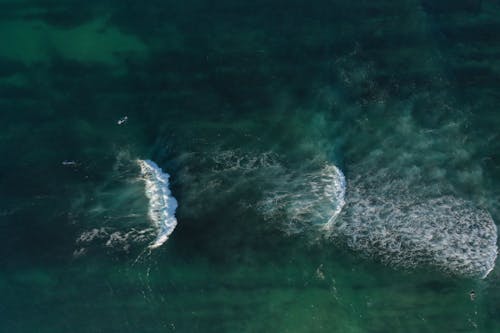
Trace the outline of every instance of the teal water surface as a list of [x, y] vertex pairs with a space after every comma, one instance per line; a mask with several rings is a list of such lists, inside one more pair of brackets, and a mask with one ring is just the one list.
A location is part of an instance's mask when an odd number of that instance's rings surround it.
[[[479, 0], [323, 1], [92, 1], [0, 0], [0, 281], [0, 332], [449, 332], [500, 332], [500, 268], [495, 267], [484, 279], [468, 270], [496, 260], [496, 224], [500, 218], [500, 89], [500, 2]], [[156, 231], [148, 216], [148, 203], [136, 159], [151, 159], [170, 175], [170, 188], [178, 203], [176, 229], [161, 247], [150, 250]], [[328, 187], [336, 179], [335, 165], [346, 178], [345, 206], [328, 229], [323, 226], [343, 203]]]

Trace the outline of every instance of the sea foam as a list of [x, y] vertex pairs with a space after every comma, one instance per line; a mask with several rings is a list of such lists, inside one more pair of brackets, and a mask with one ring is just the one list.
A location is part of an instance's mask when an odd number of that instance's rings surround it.
[[141, 175], [145, 183], [145, 193], [149, 201], [149, 207], [148, 214], [151, 220], [158, 231], [156, 240], [148, 247], [152, 249], [157, 248], [163, 244], [174, 230], [177, 224], [177, 220], [175, 216], [175, 212], [177, 207], [177, 200], [173, 197], [169, 187], [169, 181], [170, 175], [163, 172], [161, 168], [154, 162], [150, 160], [136, 160], [141, 170]]
[[424, 198], [402, 191], [397, 194], [387, 195], [395, 188], [394, 183], [374, 189], [373, 187], [365, 188], [353, 181], [347, 195], [344, 215], [332, 225], [332, 237], [347, 244], [351, 248], [368, 257], [372, 257], [396, 268], [411, 268], [431, 266], [451, 275], [484, 278], [493, 270], [497, 255], [497, 228], [490, 214], [485, 210], [468, 201], [452, 196], [436, 196], [432, 198]]

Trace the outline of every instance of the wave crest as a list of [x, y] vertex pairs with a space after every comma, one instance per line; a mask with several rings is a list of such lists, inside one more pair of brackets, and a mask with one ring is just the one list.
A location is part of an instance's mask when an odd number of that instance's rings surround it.
[[323, 168], [318, 171], [299, 175], [287, 175], [286, 179], [280, 179], [276, 189], [267, 193], [262, 201], [259, 202], [258, 207], [265, 219], [270, 220], [280, 219], [285, 225], [285, 231], [290, 234], [298, 233], [310, 228], [312, 226], [329, 229], [341, 211], [345, 203], [344, 199], [346, 186], [345, 177], [338, 167], [332, 164], [326, 164]]
[[177, 201], [172, 195], [169, 186], [169, 174], [162, 171], [155, 162], [148, 160], [136, 160], [141, 170], [141, 175], [145, 183], [145, 193], [149, 200], [149, 205], [148, 214], [154, 225], [158, 230], [156, 239], [149, 247], [153, 249], [157, 248], [163, 244], [174, 230], [177, 224], [177, 220], [175, 216], [175, 212], [178, 206]]

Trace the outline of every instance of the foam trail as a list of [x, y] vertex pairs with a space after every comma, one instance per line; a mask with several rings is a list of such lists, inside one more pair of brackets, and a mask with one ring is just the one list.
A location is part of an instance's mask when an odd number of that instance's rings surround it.
[[140, 166], [141, 174], [145, 182], [145, 193], [149, 200], [149, 207], [148, 214], [158, 231], [156, 240], [149, 246], [152, 249], [157, 248], [163, 244], [174, 230], [177, 224], [177, 220], [175, 217], [175, 213], [177, 206], [177, 200], [173, 197], [169, 188], [169, 174], [162, 171], [160, 167], [154, 162], [150, 160], [137, 160], [138, 165]]
[[397, 196], [384, 195], [384, 190], [389, 192], [391, 186], [381, 186], [381, 192], [371, 189], [364, 189], [353, 184], [348, 194], [346, 209], [342, 219], [336, 221], [332, 227], [332, 236], [347, 243], [349, 247], [369, 257], [377, 258], [392, 267], [414, 268], [420, 266], [433, 266], [446, 273], [462, 276], [484, 278], [493, 270], [497, 255], [497, 228], [490, 214], [485, 210], [475, 206], [470, 202], [451, 196], [444, 196], [433, 198], [419, 198], [400, 191]]

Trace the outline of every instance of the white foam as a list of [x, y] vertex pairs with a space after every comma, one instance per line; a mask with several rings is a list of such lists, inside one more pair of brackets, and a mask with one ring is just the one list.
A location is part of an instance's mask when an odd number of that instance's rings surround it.
[[331, 227], [332, 237], [347, 244], [351, 248], [367, 256], [381, 261], [393, 267], [408, 268], [427, 266], [433, 266], [446, 273], [463, 276], [484, 278], [493, 270], [497, 254], [497, 228], [490, 214], [485, 210], [478, 207], [467, 201], [451, 196], [439, 196], [432, 198], [422, 198], [403, 191], [396, 191], [397, 195], [387, 194], [394, 185], [381, 185], [379, 189], [362, 187], [353, 182], [348, 194], [345, 214]]
[[125, 232], [109, 227], [103, 227], [99, 228], [95, 228], [85, 231], [77, 238], [76, 243], [78, 247], [74, 252], [74, 256], [78, 257], [85, 254], [88, 246], [92, 243], [97, 242], [104, 244], [104, 246], [117, 250], [128, 251], [131, 247], [132, 243], [144, 243], [150, 240], [155, 233], [155, 229], [151, 228], [138, 230], [134, 228]]
[[137, 160], [138, 165], [140, 166], [141, 174], [145, 183], [145, 193], [149, 200], [149, 207], [148, 214], [155, 227], [158, 230], [156, 239], [149, 247], [153, 249], [162, 245], [169, 237], [174, 230], [177, 224], [177, 220], [175, 216], [175, 212], [177, 207], [177, 200], [173, 197], [169, 188], [169, 174], [163, 172], [161, 168], [154, 162], [150, 160]]

